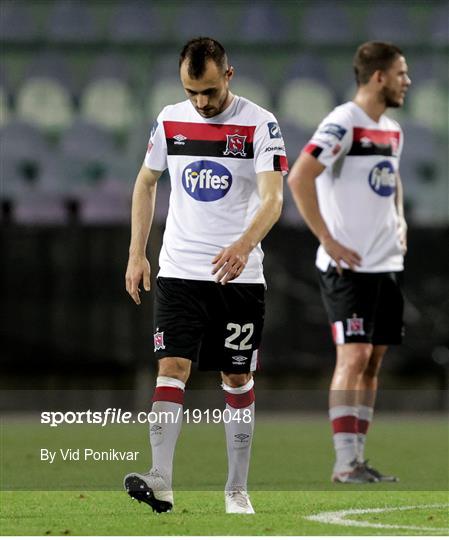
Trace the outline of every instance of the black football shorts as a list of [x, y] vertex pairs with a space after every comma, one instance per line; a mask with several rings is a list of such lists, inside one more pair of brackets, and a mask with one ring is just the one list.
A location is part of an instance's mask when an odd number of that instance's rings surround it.
[[340, 276], [335, 267], [330, 265], [326, 272], [318, 271], [322, 299], [331, 324], [333, 337], [335, 344], [356, 343], [371, 343], [375, 345], [389, 345], [400, 344], [404, 333], [403, 320], [403, 312], [404, 302], [401, 288], [402, 272], [369, 273], [355, 272], [345, 269]]
[[198, 369], [206, 371], [222, 371], [230, 373], [246, 373], [256, 370], [258, 353], [264, 321], [265, 303], [265, 286], [261, 284], [239, 284], [229, 283], [224, 286], [215, 282], [159, 277], [156, 286], [154, 320], [154, 350], [157, 359], [168, 357], [182, 357], [198, 363]]

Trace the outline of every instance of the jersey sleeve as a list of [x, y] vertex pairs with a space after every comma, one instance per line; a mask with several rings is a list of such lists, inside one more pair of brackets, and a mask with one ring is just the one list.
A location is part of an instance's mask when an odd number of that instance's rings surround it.
[[398, 159], [398, 163], [400, 161], [403, 149], [404, 143], [404, 135], [403, 131], [399, 125], [398, 124], [399, 134], [399, 142], [397, 155]]
[[320, 124], [310, 140], [303, 149], [303, 151], [310, 154], [316, 158], [320, 163], [326, 167], [333, 165], [340, 157], [349, 151], [352, 143], [353, 132], [351, 122], [349, 117], [341, 111], [332, 111]]
[[167, 147], [163, 122], [163, 110], [159, 115], [157, 119], [153, 124], [151, 131], [146, 154], [145, 156], [144, 163], [147, 168], [157, 171], [164, 171], [167, 167]]
[[263, 172], [279, 171], [285, 176], [288, 172], [288, 163], [286, 155], [285, 146], [280, 128], [274, 116], [272, 116], [257, 126], [254, 135], [254, 161], [256, 174]]

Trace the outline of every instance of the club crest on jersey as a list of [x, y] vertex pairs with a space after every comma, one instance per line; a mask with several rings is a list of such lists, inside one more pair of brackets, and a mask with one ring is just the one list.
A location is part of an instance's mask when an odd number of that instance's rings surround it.
[[396, 185], [396, 174], [393, 166], [391, 162], [387, 160], [385, 160], [376, 164], [371, 171], [368, 179], [371, 189], [377, 194], [384, 197], [390, 196], [395, 193]]
[[246, 157], [245, 148], [245, 143], [247, 136], [240, 135], [236, 134], [231, 135], [227, 134], [226, 137], [227, 137], [226, 148], [222, 154], [226, 156], [231, 155], [236, 156], [241, 155], [239, 156]]
[[363, 318], [357, 317], [355, 313], [352, 318], [346, 318], [347, 325], [346, 334], [348, 336], [365, 335]]
[[205, 160], [201, 160], [189, 164], [185, 168], [182, 174], [182, 185], [189, 196], [198, 201], [207, 202], [216, 201], [226, 196], [232, 185], [233, 178], [230, 171], [224, 166], [217, 162]]
[[165, 349], [164, 336], [164, 332], [159, 332], [158, 329], [157, 330], [154, 334], [154, 352], [159, 351], [157, 350]]

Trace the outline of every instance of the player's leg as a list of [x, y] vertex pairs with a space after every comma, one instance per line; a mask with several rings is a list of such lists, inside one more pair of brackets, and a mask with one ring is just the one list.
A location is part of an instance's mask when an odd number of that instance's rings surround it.
[[395, 476], [381, 473], [376, 469], [368, 465], [364, 458], [363, 452], [366, 440], [366, 433], [372, 418], [378, 382], [378, 374], [384, 357], [389, 345], [396, 345], [402, 343], [403, 329], [403, 314], [404, 302], [401, 287], [402, 273], [392, 272], [378, 275], [379, 292], [377, 297], [372, 340], [374, 347], [370, 361], [360, 381], [359, 398], [359, 460], [367, 471], [376, 477], [378, 481], [387, 482], [396, 482], [400, 479]]
[[222, 372], [222, 386], [225, 393], [226, 408], [223, 416], [226, 436], [228, 463], [228, 476], [225, 489], [226, 512], [231, 513], [254, 513], [251, 503], [247, 494], [247, 484], [255, 417], [255, 407], [254, 380], [250, 373], [233, 374]]
[[331, 421], [335, 454], [336, 458], [332, 477], [334, 481], [344, 482], [369, 481], [369, 478], [361, 478], [357, 467], [358, 445], [357, 437], [358, 419], [358, 391], [359, 381], [367, 367], [374, 347], [368, 343], [349, 343], [337, 345], [337, 353], [336, 364], [330, 388], [329, 399], [329, 416]]
[[191, 366], [191, 360], [179, 357], [164, 357], [159, 362], [159, 367], [153, 399], [149, 428], [152, 457], [152, 465], [150, 470], [147, 474], [131, 473], [126, 476], [124, 482], [125, 488], [131, 497], [148, 504], [157, 512], [171, 511], [173, 505], [172, 478], [173, 472], [173, 459], [177, 441], [182, 427], [184, 395], [185, 385], [189, 377]]
[[358, 413], [357, 391], [360, 378], [367, 367], [373, 350], [372, 340], [373, 318], [377, 293], [377, 282], [370, 275], [364, 275], [346, 270], [340, 275], [332, 266], [325, 272], [319, 272], [319, 280], [322, 298], [332, 327], [332, 332], [336, 348], [336, 364], [330, 388], [329, 401], [329, 415], [331, 423], [336, 457], [332, 478], [336, 482], [358, 483], [375, 481], [371, 476], [363, 472], [357, 462], [357, 435]]
[[167, 357], [159, 360], [159, 370], [154, 394], [152, 399], [153, 403], [152, 411], [155, 422], [150, 423], [150, 441], [152, 452], [152, 470], [158, 470], [170, 487], [172, 483], [173, 457], [177, 440], [182, 426], [184, 396], [185, 386], [189, 376], [191, 367], [191, 361], [185, 358], [173, 357]]
[[258, 364], [258, 352], [263, 327], [265, 306], [264, 300], [265, 288], [263, 284], [228, 284], [224, 287], [214, 283], [209, 295], [210, 303], [208, 311], [210, 326], [203, 339], [199, 362], [200, 369], [221, 371], [222, 387], [225, 393], [226, 408], [224, 412], [224, 418], [228, 460], [228, 477], [225, 489], [226, 513], [254, 513], [253, 509], [246, 490], [254, 424], [254, 380], [251, 374], [256, 371]]
[[357, 427], [358, 451], [358, 460], [362, 463], [365, 459], [365, 453], [364, 455], [367, 433], [370, 425], [372, 421], [378, 385], [378, 376], [382, 362], [388, 348], [387, 346], [379, 345], [375, 345], [365, 370], [359, 379], [357, 397], [358, 418]]
[[154, 317], [154, 351], [159, 364], [151, 414], [151, 422], [149, 426], [152, 457], [152, 467], [148, 474], [131, 473], [125, 477], [125, 487], [131, 496], [148, 504], [157, 512], [169, 511], [173, 506], [172, 480], [173, 458], [177, 440], [182, 426], [184, 393], [186, 383], [190, 375], [191, 361], [197, 359], [203, 329], [200, 293], [198, 282], [192, 282], [171, 278], [157, 278]]

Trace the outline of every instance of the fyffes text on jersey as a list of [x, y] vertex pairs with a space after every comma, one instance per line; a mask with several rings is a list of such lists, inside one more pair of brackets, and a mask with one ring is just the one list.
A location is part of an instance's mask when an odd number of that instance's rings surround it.
[[224, 166], [216, 162], [205, 160], [201, 160], [189, 164], [185, 168], [182, 174], [182, 183], [185, 190], [191, 197], [198, 201], [209, 202], [218, 200], [224, 197], [228, 192], [232, 184], [232, 176], [230, 171]]
[[380, 196], [390, 196], [395, 192], [396, 180], [396, 174], [392, 164], [387, 160], [377, 163], [370, 173], [369, 180], [370, 187]]

